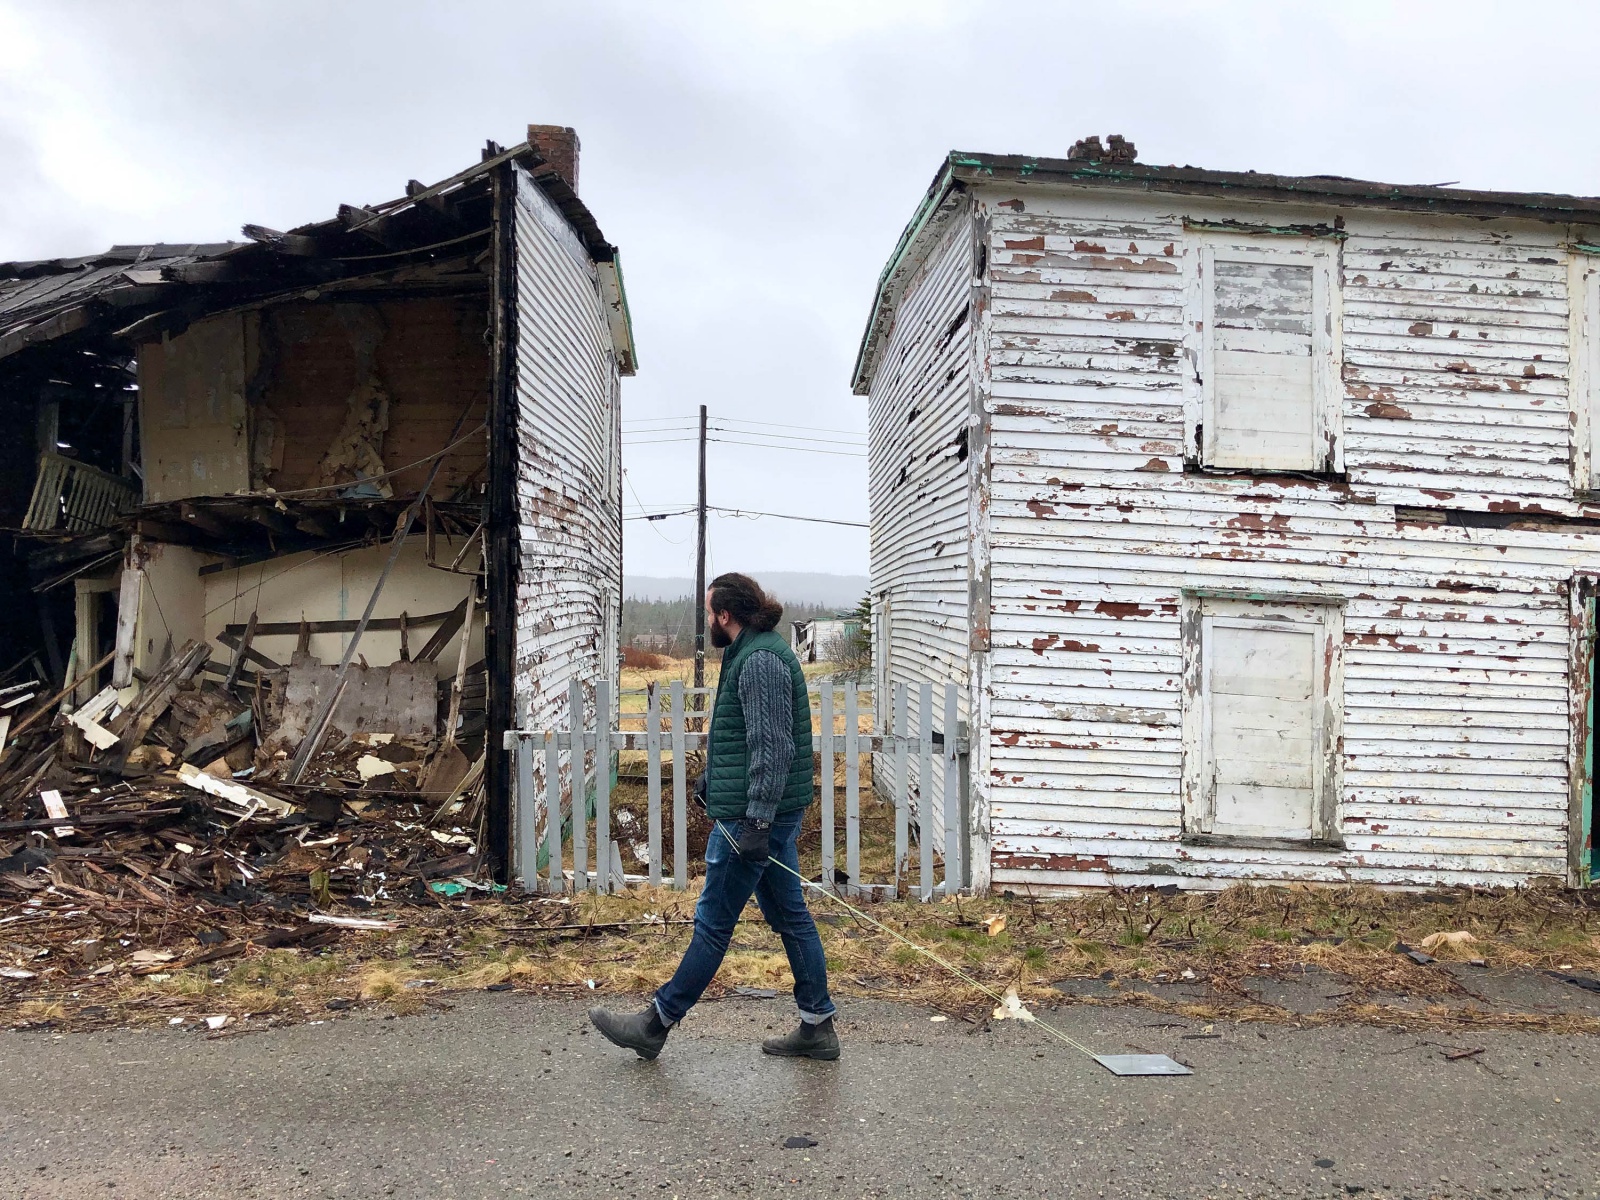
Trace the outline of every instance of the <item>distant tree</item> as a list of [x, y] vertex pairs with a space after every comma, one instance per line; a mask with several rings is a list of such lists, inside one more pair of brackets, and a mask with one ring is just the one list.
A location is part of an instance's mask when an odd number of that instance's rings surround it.
[[[622, 610], [621, 643], [624, 648], [630, 647], [675, 658], [692, 657], [695, 620], [695, 602], [692, 597], [684, 596], [670, 600], [644, 600], [625, 597]], [[820, 604], [786, 604], [784, 618], [777, 632], [788, 638], [791, 622], [834, 616], [836, 610]]]
[[854, 610], [844, 616], [849, 623], [846, 633], [832, 640], [832, 644], [824, 648], [826, 659], [838, 666], [840, 674], [851, 675], [864, 681], [872, 669], [871, 599], [870, 594], [864, 595]]

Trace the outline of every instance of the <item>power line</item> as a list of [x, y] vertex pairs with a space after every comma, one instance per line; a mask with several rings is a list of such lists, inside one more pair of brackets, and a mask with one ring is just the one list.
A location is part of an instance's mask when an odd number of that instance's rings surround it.
[[845, 430], [780, 423], [741, 420], [736, 418], [716, 418], [731, 424], [768, 426], [772, 428], [806, 430], [811, 430], [815, 432], [834, 433], [859, 436], [864, 439], [866, 435], [863, 431], [855, 430]]
[[826, 450], [814, 449], [798, 446], [775, 445], [767, 443], [742, 441], [734, 439], [720, 438], [712, 438], [707, 440], [728, 444], [750, 446], [759, 448], [851, 457], [868, 457], [867, 452]]
[[806, 522], [846, 526], [858, 528], [871, 528], [868, 523], [776, 513], [711, 506], [713, 510], [725, 516], [758, 518], [765, 517]]
[[[627, 471], [623, 469], [622, 476], [634, 498], [642, 516], [648, 513], [636, 490]], [[670, 539], [658, 529], [653, 528], [656, 533], [663, 541], [673, 545], [682, 545], [687, 539]], [[635, 519], [624, 516], [624, 520]]]
[[[840, 456], [861, 457], [868, 457], [866, 451], [827, 450], [801, 446], [777, 444], [770, 442], [747, 441], [733, 438], [708, 437], [707, 441], [777, 450], [784, 450]], [[666, 444], [697, 441], [694, 437], [636, 440], [625, 440], [628, 445], [643, 445]], [[846, 445], [852, 443], [834, 442], [823, 442], [829, 445]], [[776, 435], [751, 435], [755, 436], [778, 436]], [[723, 432], [743, 432], [725, 430]]]
[[757, 437], [765, 439], [776, 439], [786, 441], [802, 441], [833, 445], [838, 445], [866, 446], [865, 439], [821, 438], [817, 437], [746, 430], [722, 425], [713, 425], [712, 429], [748, 437]]
[[[776, 513], [719, 506], [708, 505], [707, 510], [722, 516], [744, 518], [758, 518], [762, 517], [863, 528], [871, 528], [868, 523]], [[697, 509], [692, 507], [682, 509], [625, 516], [623, 520], [638, 520], [657, 521], [695, 513]]]
[[629, 516], [625, 515], [622, 520], [629, 521], [636, 520], [657, 521], [672, 517], [692, 514], [697, 510], [692, 507], [681, 509], [654, 513], [644, 512]]
[[[863, 430], [847, 430], [786, 423], [756, 421], [727, 417], [719, 417], [712, 420], [734, 425], [759, 426], [768, 428], [794, 430], [813, 433], [834, 433], [863, 439], [867, 436]], [[638, 432], [664, 432], [672, 426], [688, 429], [698, 429], [693, 417], [663, 417], [659, 418], [641, 418], [623, 423], [624, 430], [633, 429]], [[657, 427], [647, 429], [646, 425]]]

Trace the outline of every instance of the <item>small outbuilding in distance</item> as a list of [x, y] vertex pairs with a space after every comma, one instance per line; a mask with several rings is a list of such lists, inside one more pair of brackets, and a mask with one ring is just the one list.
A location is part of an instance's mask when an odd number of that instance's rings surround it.
[[1600, 557], [1600, 200], [1141, 164], [1124, 138], [1080, 140], [1065, 159], [950, 153], [883, 270], [853, 380], [869, 401], [874, 635], [878, 694], [894, 683], [959, 681], [973, 747], [968, 842], [976, 887], [1159, 884], [1215, 888], [1237, 880], [1405, 885], [1588, 882], [1594, 877], [1595, 599]]

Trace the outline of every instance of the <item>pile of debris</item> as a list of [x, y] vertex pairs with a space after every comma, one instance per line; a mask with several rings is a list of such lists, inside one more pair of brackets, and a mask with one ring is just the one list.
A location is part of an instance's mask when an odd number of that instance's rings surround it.
[[[482, 755], [469, 760], [453, 722], [447, 727], [433, 710], [437, 688], [431, 673], [417, 690], [428, 699], [426, 718], [398, 731], [360, 730], [360, 704], [362, 667], [352, 667], [314, 750], [298, 773], [290, 769], [292, 756], [306, 740], [306, 713], [320, 704], [319, 683], [332, 684], [332, 670], [310, 659], [273, 671], [242, 672], [243, 654], [219, 678], [206, 674], [210, 645], [193, 641], [177, 649], [154, 675], [127, 688], [106, 687], [75, 707], [72, 699], [96, 683], [110, 656], [50, 695], [36, 681], [0, 682], [0, 905], [24, 905], [0, 923], [24, 920], [44, 909], [85, 909], [106, 923], [170, 921], [216, 910], [311, 910], [340, 902], [357, 906], [429, 901], [440, 892], [481, 886]], [[452, 718], [461, 711], [457, 678]]]

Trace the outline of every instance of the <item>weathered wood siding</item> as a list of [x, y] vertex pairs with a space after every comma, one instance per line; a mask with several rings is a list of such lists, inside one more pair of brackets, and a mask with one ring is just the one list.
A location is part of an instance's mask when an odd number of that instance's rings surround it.
[[[1348, 479], [1205, 475], [1193, 468], [1198, 387], [1193, 272], [1201, 225], [1333, 220], [1329, 210], [1301, 215], [1209, 201], [997, 188], [978, 197], [977, 227], [987, 224], [992, 296], [987, 372], [978, 380], [991, 431], [992, 727], [988, 733], [992, 882], [1060, 885], [1248, 879], [1402, 883], [1507, 882], [1567, 872], [1571, 719], [1569, 585], [1575, 571], [1600, 569], [1600, 534], [1575, 526], [1546, 530], [1450, 527], [1398, 508], [1594, 513], [1573, 497], [1567, 366], [1567, 266], [1562, 229], [1350, 211], [1337, 241], [1342, 377], [1342, 453]], [[1187, 596], [1206, 592], [1342, 602], [1342, 732], [1335, 824], [1345, 848], [1251, 848], [1184, 843], [1182, 823], [1184, 649], [1180, 612]], [[915, 409], [942, 393], [933, 385], [907, 394], [874, 384], [874, 413]], [[874, 524], [892, 517], [881, 494], [903, 465], [874, 442]], [[910, 579], [905, 545], [874, 574]], [[915, 635], [897, 653], [922, 654]]]
[[140, 345], [138, 355], [140, 435], [144, 479], [143, 500], [146, 505], [190, 497], [225, 495], [250, 488], [247, 386], [259, 361], [258, 320], [256, 313], [229, 313], [197, 321], [182, 333]]
[[[969, 490], [974, 342], [970, 324], [974, 262], [973, 230], [965, 211], [945, 215], [946, 232], [926, 263], [905, 284], [868, 398], [871, 531], [871, 586], [874, 610], [875, 704], [881, 719], [889, 713], [893, 684], [907, 684], [908, 704], [915, 708], [918, 683], [931, 681], [939, 698], [945, 682], [967, 682], [969, 627]], [[942, 769], [935, 772], [933, 810], [943, 843]], [[893, 762], [882, 754], [875, 757], [875, 780], [888, 780]], [[915, 763], [907, 771], [916, 787]], [[942, 710], [935, 722], [942, 729]]]
[[518, 446], [517, 508], [520, 528], [515, 664], [517, 721], [526, 729], [565, 726], [569, 680], [616, 679], [614, 631], [620, 618], [621, 574], [619, 372], [593, 262], [565, 219], [518, 166], [515, 227], [517, 274], [516, 378]]

